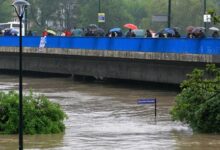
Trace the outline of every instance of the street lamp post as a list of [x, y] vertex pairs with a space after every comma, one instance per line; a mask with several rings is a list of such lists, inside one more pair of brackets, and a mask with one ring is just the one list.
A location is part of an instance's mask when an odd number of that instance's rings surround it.
[[22, 84], [22, 52], [22, 19], [25, 11], [25, 7], [29, 6], [30, 5], [27, 1], [23, 0], [15, 0], [12, 4], [12, 5], [15, 9], [15, 11], [19, 19], [20, 24], [19, 45], [19, 150], [23, 150], [23, 99], [22, 101], [23, 97], [22, 90], [23, 89]]

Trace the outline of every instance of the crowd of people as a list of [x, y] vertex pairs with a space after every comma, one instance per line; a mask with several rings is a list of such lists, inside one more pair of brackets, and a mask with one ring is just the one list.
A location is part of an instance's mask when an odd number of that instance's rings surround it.
[[[128, 29], [124, 34], [121, 28], [116, 28], [110, 29], [106, 32], [101, 28], [93, 24], [85, 28], [78, 28], [74, 27], [73, 29], [67, 29], [60, 33], [59, 34], [54, 31], [47, 28], [45, 28], [41, 35], [37, 35], [40, 36], [86, 36], [107, 37], [136, 37], [157, 38], [178, 38], [182, 37], [191, 38], [203, 38], [207, 37], [205, 34], [205, 29], [202, 27], [195, 27], [191, 26], [187, 27], [185, 35], [181, 36], [178, 30], [180, 29], [176, 28], [166, 28], [158, 32], [148, 29], [142, 30], [144, 29], [134, 29], [136, 30]], [[19, 33], [14, 30], [10, 30], [6, 29], [8, 30], [0, 30], [0, 35], [9, 36], [17, 36], [18, 34]], [[219, 38], [219, 31], [217, 30], [213, 30], [211, 36], [211, 37], [215, 38]], [[29, 32], [28, 30], [27, 36], [34, 36], [38, 34], [34, 33], [30, 30]]]
[[[81, 28], [75, 28], [75, 27], [71, 30], [65, 30], [59, 35], [62, 36], [87, 36], [106, 37], [137, 37], [156, 38], [178, 38], [182, 37], [191, 38], [203, 38], [208, 37], [205, 33], [205, 29], [202, 27], [193, 27], [191, 26], [186, 28], [186, 33], [185, 35], [181, 35], [178, 30], [180, 29], [176, 28], [166, 28], [157, 32], [154, 31], [149, 29], [134, 29], [136, 30], [128, 29], [123, 34], [123, 31], [119, 28], [110, 29], [106, 32], [101, 28], [93, 26], [91, 27], [85, 28], [79, 29]], [[219, 31], [217, 30], [212, 31], [212, 32], [210, 37], [217, 38], [219, 38]], [[49, 35], [53, 35], [49, 32], [47, 33], [48, 30], [47, 29], [43, 31], [42, 36]]]

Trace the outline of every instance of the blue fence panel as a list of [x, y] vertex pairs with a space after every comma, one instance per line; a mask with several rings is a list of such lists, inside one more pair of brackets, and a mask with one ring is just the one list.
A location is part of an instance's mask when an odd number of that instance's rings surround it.
[[96, 38], [90, 37], [74, 37], [73, 41], [72, 42], [73, 46], [72, 44], [72, 48], [77, 49], [88, 49], [92, 50], [90, 49], [95, 49], [95, 44]]
[[109, 38], [97, 38], [95, 46], [97, 50], [109, 50], [110, 44], [109, 46], [110, 40]]
[[[177, 38], [125, 38], [118, 38], [96, 37], [67, 37], [51, 36], [46, 37], [46, 48], [59, 48], [78, 49], [101, 50], [110, 50], [129, 51], [152, 52], [180, 53], [203, 54], [220, 54], [220, 39], [207, 38], [203, 39], [199, 39]], [[19, 37], [6, 36], [2, 36], [0, 39], [0, 46], [5, 47], [15, 47], [19, 46]], [[39, 47], [41, 37], [33, 36], [35, 37], [23, 37], [23, 47]]]
[[176, 44], [173, 45], [176, 45], [172, 48], [172, 52], [179, 53], [193, 53], [197, 54], [197, 52], [199, 49], [198, 50], [199, 46], [199, 41], [201, 40], [195, 39], [182, 38], [177, 40], [179, 41], [174, 43]]
[[157, 45], [157, 40], [153, 38], [145, 38], [147, 39], [142, 39], [141, 43], [140, 44], [140, 51], [145, 52], [154, 52], [155, 51], [156, 43]]
[[3, 37], [4, 36], [0, 37], [0, 46], [4, 47], [2, 46], [7, 47], [15, 47], [19, 46], [19, 37], [12, 36], [14, 37], [10, 36], [5, 36]]
[[26, 47], [39, 47], [40, 41], [40, 37], [32, 36], [34, 37], [23, 37], [23, 46]]
[[209, 54], [220, 54], [220, 40], [218, 39], [207, 38], [207, 39], [202, 40], [200, 44], [200, 48], [198, 49], [200, 49], [200, 53]]
[[[199, 47], [198, 48], [198, 44], [199, 40], [195, 39], [191, 39], [183, 38], [178, 39], [172, 38], [174, 39], [160, 39], [165, 41], [161, 41], [161, 43], [159, 44], [157, 44], [158, 51], [160, 52], [177, 53], [198, 53], [195, 51], [197, 51]], [[164, 48], [162, 48], [164, 43], [165, 43], [165, 44]]]
[[140, 39], [138, 38], [131, 38], [133, 39], [129, 38], [110, 38], [110, 41], [109, 46], [110, 50], [114, 50], [127, 51], [138, 51], [140, 46], [139, 47]]

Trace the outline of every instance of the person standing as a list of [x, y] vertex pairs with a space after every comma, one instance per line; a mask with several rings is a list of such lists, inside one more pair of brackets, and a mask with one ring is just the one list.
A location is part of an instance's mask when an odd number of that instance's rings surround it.
[[152, 37], [152, 35], [150, 31], [151, 30], [146, 29], [145, 36], [146, 37]]
[[212, 34], [212, 37], [215, 38], [219, 38], [219, 34], [218, 31], [214, 31]]
[[68, 37], [73, 35], [71, 33], [69, 30], [67, 30], [64, 32], [66, 37], [67, 35]]
[[45, 29], [42, 33], [42, 35], [43, 37], [48, 36], [47, 28], [45, 28]]
[[33, 36], [33, 34], [31, 30], [29, 30], [27, 35], [29, 36]]
[[132, 30], [130, 28], [126, 35], [126, 37], [132, 37]]

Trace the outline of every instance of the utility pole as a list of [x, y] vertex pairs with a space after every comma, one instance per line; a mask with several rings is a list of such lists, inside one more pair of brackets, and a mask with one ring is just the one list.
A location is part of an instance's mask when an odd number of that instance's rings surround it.
[[[98, 7], [99, 5], [98, 12], [99, 13], [101, 13], [101, 0], [99, 0], [99, 4]], [[98, 20], [98, 22], [99, 28], [101, 24]]]
[[[24, 20], [25, 28], [24, 26], [25, 30], [25, 34], [24, 34], [26, 37], [28, 30], [27, 32], [28, 24], [28, 16], [27, 12], [28, 14], [27, 9], [27, 5], [25, 8], [25, 12], [24, 17], [25, 15]], [[26, 0], [27, 2], [29, 1], [27, 0]]]
[[172, 27], [171, 26], [171, 0], [168, 0], [168, 28]]
[[101, 0], [99, 0], [99, 13], [101, 13]]
[[[204, 10], [203, 16], [207, 13], [206, 10], [207, 9], [206, 6], [207, 2], [206, 4], [206, 0], [204, 0], [204, 2], [203, 7], [204, 5], [203, 12]], [[207, 22], [204, 21], [205, 33], [207, 32]]]

